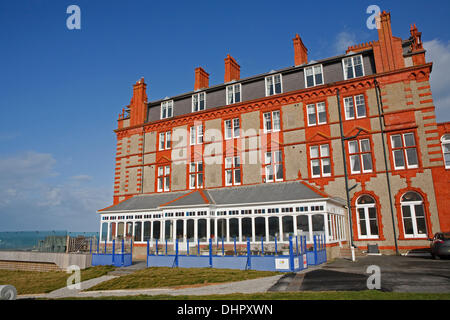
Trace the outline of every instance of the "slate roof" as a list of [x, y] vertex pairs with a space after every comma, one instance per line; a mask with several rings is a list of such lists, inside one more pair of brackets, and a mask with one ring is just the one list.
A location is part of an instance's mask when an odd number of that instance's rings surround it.
[[220, 205], [243, 204], [267, 202], [274, 202], [300, 200], [305, 200], [316, 199], [320, 200], [326, 198], [322, 195], [307, 186], [301, 182], [287, 182], [285, 183], [279, 183], [263, 184], [251, 186], [246, 186], [208, 190], [209, 195], [214, 199], [215, 204]]
[[[192, 207], [215, 205], [219, 206], [251, 204], [291, 201], [314, 200], [318, 200], [331, 199], [327, 195], [309, 186], [305, 183], [301, 181], [265, 184], [255, 185], [190, 191], [163, 193], [158, 193], [147, 195], [139, 195], [131, 198], [116, 205], [100, 210], [98, 212], [113, 212], [128, 211], [151, 210], [168, 208], [183, 207], [187, 208]], [[336, 201], [338, 199], [332, 198]]]
[[184, 192], [157, 193], [146, 195], [138, 195], [119, 203], [116, 205], [100, 210], [101, 211], [117, 211], [140, 210], [148, 210], [157, 209], [161, 206], [165, 204], [175, 200], [189, 193], [189, 190]]

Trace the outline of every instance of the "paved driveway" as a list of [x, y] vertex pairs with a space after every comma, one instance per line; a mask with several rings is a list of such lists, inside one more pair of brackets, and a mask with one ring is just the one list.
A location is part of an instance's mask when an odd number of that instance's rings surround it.
[[338, 259], [322, 267], [322, 268], [284, 277], [279, 283], [284, 283], [289, 282], [289, 285], [280, 286], [275, 285], [270, 291], [352, 291], [367, 290], [367, 279], [373, 273], [367, 273], [367, 267], [374, 265], [380, 267], [381, 281], [381, 290], [386, 291], [402, 292], [443, 293], [450, 292], [450, 260], [433, 260], [429, 258], [419, 257], [395, 256], [367, 256], [359, 258], [356, 262], [343, 259]]

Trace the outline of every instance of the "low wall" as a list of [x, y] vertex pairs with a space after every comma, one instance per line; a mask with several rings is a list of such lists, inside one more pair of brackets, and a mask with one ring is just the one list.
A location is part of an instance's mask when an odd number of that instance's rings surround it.
[[66, 270], [69, 265], [76, 265], [83, 269], [90, 267], [92, 264], [92, 258], [90, 254], [53, 253], [16, 251], [0, 251], [0, 268], [7, 269], [27, 270], [44, 271], [51, 271], [57, 269], [62, 270]]

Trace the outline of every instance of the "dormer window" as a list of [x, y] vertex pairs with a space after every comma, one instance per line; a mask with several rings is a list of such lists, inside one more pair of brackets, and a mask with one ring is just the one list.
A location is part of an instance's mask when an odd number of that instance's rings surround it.
[[173, 100], [168, 100], [170, 101], [163, 101], [161, 104], [161, 119], [169, 118], [173, 116]]
[[344, 58], [342, 62], [343, 64], [344, 77], [345, 79], [346, 80], [358, 77], [364, 76], [364, 72], [362, 56], [361, 55], [357, 55], [352, 57]]
[[195, 112], [200, 111], [205, 109], [206, 101], [206, 94], [205, 92], [201, 92], [201, 93], [194, 94], [192, 97], [192, 112]]
[[235, 84], [226, 87], [227, 105], [236, 103], [241, 102], [241, 84]]
[[266, 88], [266, 96], [269, 96], [282, 93], [282, 78], [281, 74], [275, 74], [277, 75], [272, 75], [265, 78]]
[[306, 88], [311, 87], [323, 84], [324, 83], [323, 78], [323, 70], [322, 65], [318, 65], [306, 68], [305, 69], [305, 78]]

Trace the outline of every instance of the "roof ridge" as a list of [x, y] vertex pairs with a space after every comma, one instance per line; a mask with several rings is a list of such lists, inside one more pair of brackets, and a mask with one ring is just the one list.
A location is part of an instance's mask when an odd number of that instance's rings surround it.
[[187, 196], [188, 196], [196, 191], [195, 189], [194, 191], [192, 191], [182, 195], [181, 196], [170, 201], [162, 204], [157, 207], [162, 207], [166, 206], [171, 203], [175, 202]]

